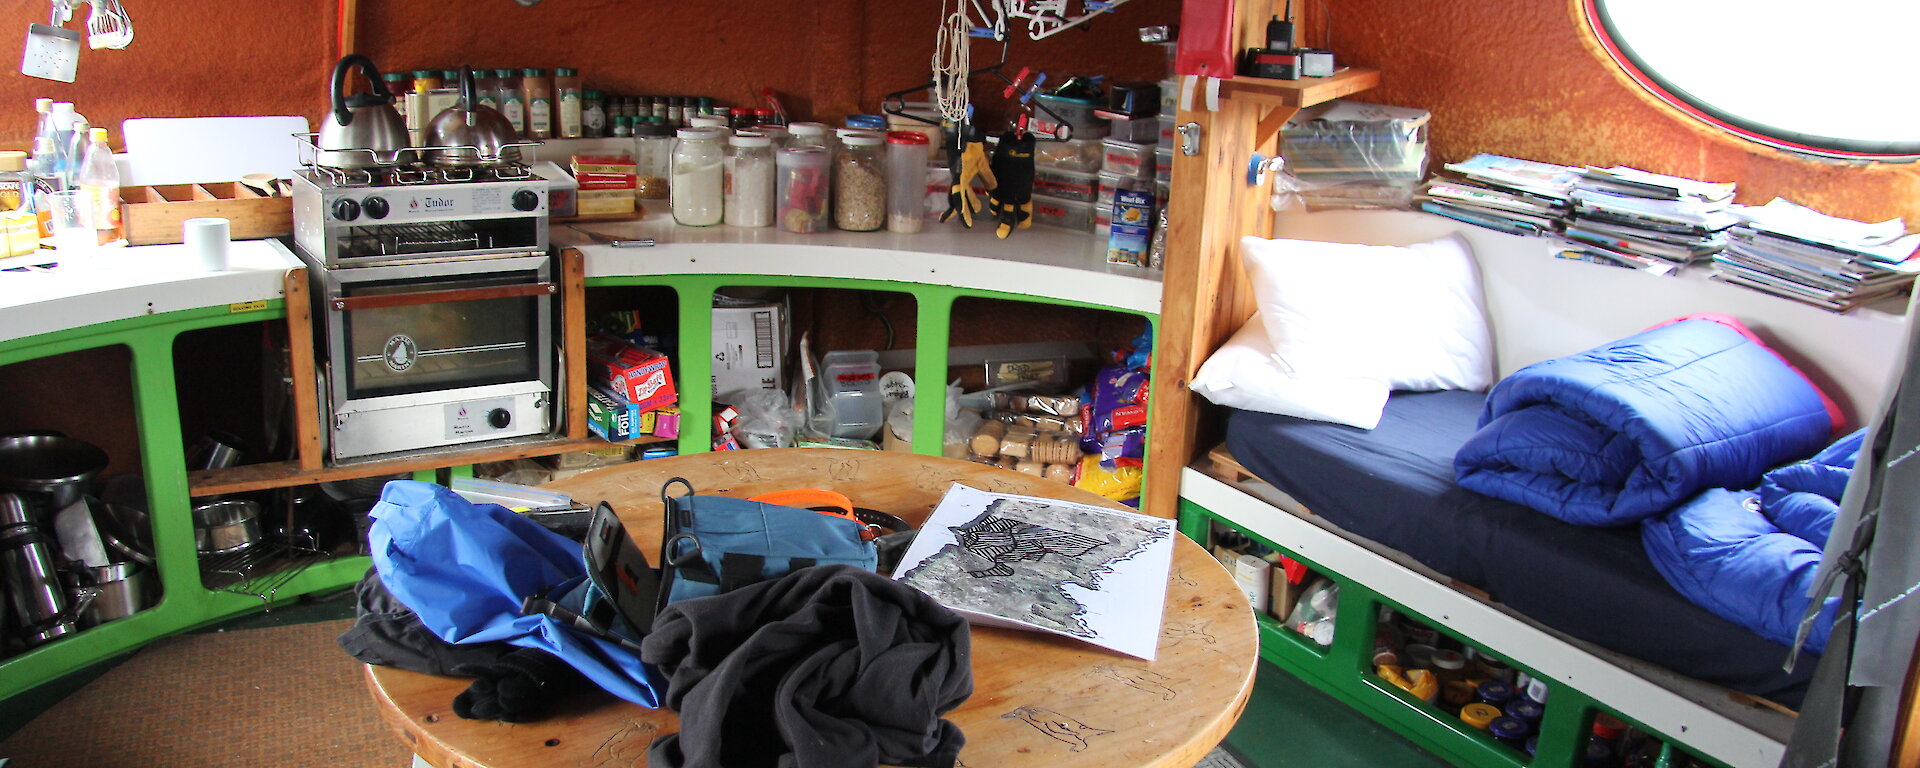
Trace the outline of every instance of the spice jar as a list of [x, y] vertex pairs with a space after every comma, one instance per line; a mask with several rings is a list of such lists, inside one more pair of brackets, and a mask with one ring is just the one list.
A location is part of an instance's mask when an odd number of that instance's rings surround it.
[[523, 70], [522, 89], [526, 104], [526, 137], [533, 139], [547, 139], [553, 136], [554, 111], [553, 96], [553, 83], [544, 69], [528, 68]]
[[778, 153], [776, 160], [779, 223], [783, 230], [799, 233], [812, 233], [825, 229], [830, 185], [831, 154], [820, 146], [790, 146]]
[[432, 70], [417, 70], [412, 72], [412, 90], [421, 93], [440, 88], [442, 84], [440, 73]]
[[926, 174], [930, 145], [925, 135], [917, 132], [898, 131], [887, 134], [888, 150], [887, 164], [888, 192], [888, 231], [903, 233], [916, 233], [922, 231], [925, 222]]
[[675, 222], [687, 226], [709, 226], [721, 223], [723, 218], [724, 149], [722, 145], [725, 132], [717, 129], [685, 128], [679, 130], [673, 152], [670, 198]]
[[770, 138], [759, 135], [735, 135], [729, 139], [730, 147], [724, 163], [725, 177], [724, 185], [725, 221], [728, 225], [746, 227], [764, 227], [772, 225], [775, 205], [775, 166]]
[[595, 90], [584, 90], [582, 101], [582, 136], [588, 138], [599, 138], [607, 135], [608, 121], [602, 92]]
[[583, 136], [583, 84], [578, 70], [573, 68], [555, 68], [554, 73], [554, 90], [557, 103], [556, 135], [561, 138], [579, 138]]
[[685, 123], [689, 127], [723, 129], [731, 130], [726, 119], [718, 116], [706, 115], [695, 115], [686, 119]]
[[505, 69], [498, 69], [494, 71], [500, 110], [512, 126], [515, 134], [526, 135], [526, 110], [525, 97], [521, 82], [515, 70]]
[[881, 154], [883, 138], [872, 134], [853, 134], [843, 138], [841, 147], [835, 158], [833, 181], [835, 223], [838, 228], [849, 231], [872, 231], [880, 229], [884, 223], [887, 203], [884, 159]]
[[631, 123], [631, 134], [635, 137], [636, 197], [643, 199], [665, 199], [669, 197], [669, 180], [672, 164], [672, 153], [675, 140], [672, 132], [661, 119], [648, 117]]
[[406, 101], [404, 97], [412, 88], [410, 73], [390, 72], [382, 75], [387, 90], [394, 98], [393, 106], [403, 119], [406, 117]]
[[629, 137], [633, 136], [633, 126], [630, 118], [623, 116], [614, 118], [611, 137], [620, 138]]
[[831, 148], [828, 138], [828, 127], [824, 124], [816, 122], [794, 122], [787, 126], [790, 138], [788, 146], [811, 146], [826, 149]]

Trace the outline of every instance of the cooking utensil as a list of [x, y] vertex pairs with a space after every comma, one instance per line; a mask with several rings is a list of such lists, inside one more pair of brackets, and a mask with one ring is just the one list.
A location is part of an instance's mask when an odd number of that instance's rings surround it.
[[105, 48], [124, 49], [131, 43], [134, 37], [133, 25], [130, 18], [118, 0], [90, 0], [92, 7], [87, 22], [89, 48], [95, 49]]
[[510, 122], [496, 110], [479, 103], [472, 71], [463, 67], [460, 80], [461, 97], [457, 103], [443, 110], [432, 119], [426, 131], [426, 146], [439, 148], [427, 150], [427, 161], [433, 165], [457, 167], [474, 166], [491, 166], [518, 162], [520, 155], [518, 138]]
[[117, 475], [105, 480], [102, 485], [100, 504], [94, 507], [95, 520], [104, 542], [112, 553], [143, 564], [153, 564], [152, 527], [148, 514], [144, 478], [140, 475]]
[[[330, 110], [323, 120], [317, 139], [319, 165], [341, 168], [360, 168], [394, 165], [410, 158], [412, 154], [404, 121], [392, 105], [393, 97], [387, 90], [380, 73], [371, 60], [361, 54], [349, 54], [337, 63], [330, 80]], [[347, 72], [357, 67], [368, 81], [371, 92], [343, 95]]]
[[0, 437], [0, 490], [27, 492], [49, 512], [66, 508], [81, 498], [85, 483], [108, 465], [108, 456], [102, 449], [77, 439], [58, 435], [32, 434]]
[[227, 554], [242, 551], [252, 546], [260, 537], [260, 505], [254, 501], [242, 499], [224, 499], [198, 505], [193, 508], [196, 544], [201, 554]]
[[36, 523], [29, 506], [23, 496], [0, 493], [0, 582], [4, 583], [18, 635], [31, 647], [68, 634], [78, 629], [75, 620], [77, 613], [57, 577], [48, 544], [48, 538]]
[[59, 27], [59, 14], [56, 9], [54, 25], [31, 24], [23, 53], [21, 72], [29, 76], [71, 83], [75, 80], [80, 49], [81, 33]]
[[281, 196], [276, 178], [271, 173], [255, 173], [242, 176], [239, 180], [241, 184], [265, 197], [277, 197]]
[[81, 628], [87, 628], [135, 614], [150, 605], [150, 569], [137, 563], [116, 563], [101, 567], [86, 568], [82, 573], [84, 585], [79, 588], [91, 592], [92, 598], [79, 616]]
[[586, 236], [598, 243], [608, 245], [612, 247], [648, 247], [656, 245], [656, 241], [652, 238], [620, 239], [613, 236], [569, 225], [569, 228]]

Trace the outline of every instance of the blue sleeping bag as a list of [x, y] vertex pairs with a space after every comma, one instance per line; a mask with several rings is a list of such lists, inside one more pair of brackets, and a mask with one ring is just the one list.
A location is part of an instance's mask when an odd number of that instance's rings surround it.
[[371, 556], [382, 583], [438, 637], [451, 644], [499, 642], [551, 652], [610, 693], [645, 707], [657, 707], [662, 686], [657, 670], [641, 661], [637, 651], [581, 632], [550, 616], [522, 614], [523, 597], [547, 595], [553, 587], [585, 577], [586, 569], [582, 546], [496, 504], [475, 505], [439, 485], [412, 481], [392, 481], [385, 485], [380, 502], [368, 513], [373, 521], [369, 534]]
[[1627, 525], [1665, 511], [1704, 489], [1750, 487], [1766, 469], [1812, 454], [1829, 437], [1833, 424], [1821, 394], [1796, 370], [1740, 330], [1712, 320], [1690, 319], [1655, 328], [1578, 354], [1531, 365], [1500, 381], [1488, 395], [1478, 429], [1454, 457], [1458, 485], [1480, 493], [1518, 503], [1571, 523], [1592, 526]]
[[[1791, 645], [1839, 506], [1839, 502], [1865, 435], [1864, 429], [1847, 436], [1810, 459], [1768, 472], [1757, 491], [1710, 489], [1665, 515], [1648, 519], [1642, 526], [1642, 541], [1655, 568], [1678, 591], [1703, 608], [1783, 645]], [[1822, 653], [1840, 600], [1828, 597], [1804, 646], [1813, 654]]]

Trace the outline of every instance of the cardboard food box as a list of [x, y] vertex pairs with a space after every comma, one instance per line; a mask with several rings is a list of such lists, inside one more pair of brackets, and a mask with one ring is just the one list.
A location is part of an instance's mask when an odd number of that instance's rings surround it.
[[605, 189], [591, 190], [583, 189], [577, 192], [577, 215], [586, 216], [621, 214], [633, 214], [636, 210], [636, 202], [633, 190], [629, 189]]
[[571, 169], [577, 176], [582, 173], [601, 173], [632, 174], [637, 172], [636, 160], [631, 155], [573, 155], [570, 160]]
[[292, 234], [292, 199], [288, 197], [266, 197], [239, 182], [211, 182], [199, 184], [159, 185], [121, 188], [122, 214], [126, 237], [130, 245], [182, 243], [184, 221], [191, 218], [214, 217], [229, 219], [231, 239], [256, 239]]
[[713, 394], [716, 398], [725, 393], [748, 389], [775, 389], [783, 387], [789, 322], [785, 305], [780, 303], [758, 303], [736, 306], [715, 306], [712, 312], [712, 365], [711, 370]]
[[589, 172], [581, 171], [574, 174], [579, 189], [584, 191], [601, 190], [632, 190], [636, 188], [637, 182], [637, 173], [621, 173]]
[[671, 404], [677, 400], [677, 391], [673, 382], [668, 358], [653, 350], [639, 346], [620, 338], [602, 334], [589, 338], [587, 342], [589, 381], [607, 386], [611, 391], [640, 408], [643, 412]]
[[587, 408], [588, 430], [605, 441], [622, 442], [643, 436], [644, 432], [635, 431], [641, 420], [641, 413], [638, 406], [597, 387], [589, 387]]

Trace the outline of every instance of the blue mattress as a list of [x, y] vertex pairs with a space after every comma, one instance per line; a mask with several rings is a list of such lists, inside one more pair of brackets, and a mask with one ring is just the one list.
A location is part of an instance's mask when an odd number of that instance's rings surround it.
[[1588, 642], [1712, 683], [1798, 707], [1815, 664], [1802, 662], [1791, 675], [1780, 670], [1788, 649], [1696, 606], [1676, 591], [1656, 572], [1640, 540], [1639, 527], [1600, 528], [1573, 526], [1523, 506], [1474, 493], [1454, 484], [1454, 452], [1473, 434], [1486, 396], [1472, 392], [1394, 393], [1377, 428], [1372, 431], [1238, 409], [1230, 415], [1227, 444], [1235, 458], [1256, 475], [1293, 496], [1315, 514], [1349, 532], [1402, 552], [1428, 567], [1490, 593], [1497, 600], [1544, 625]]

